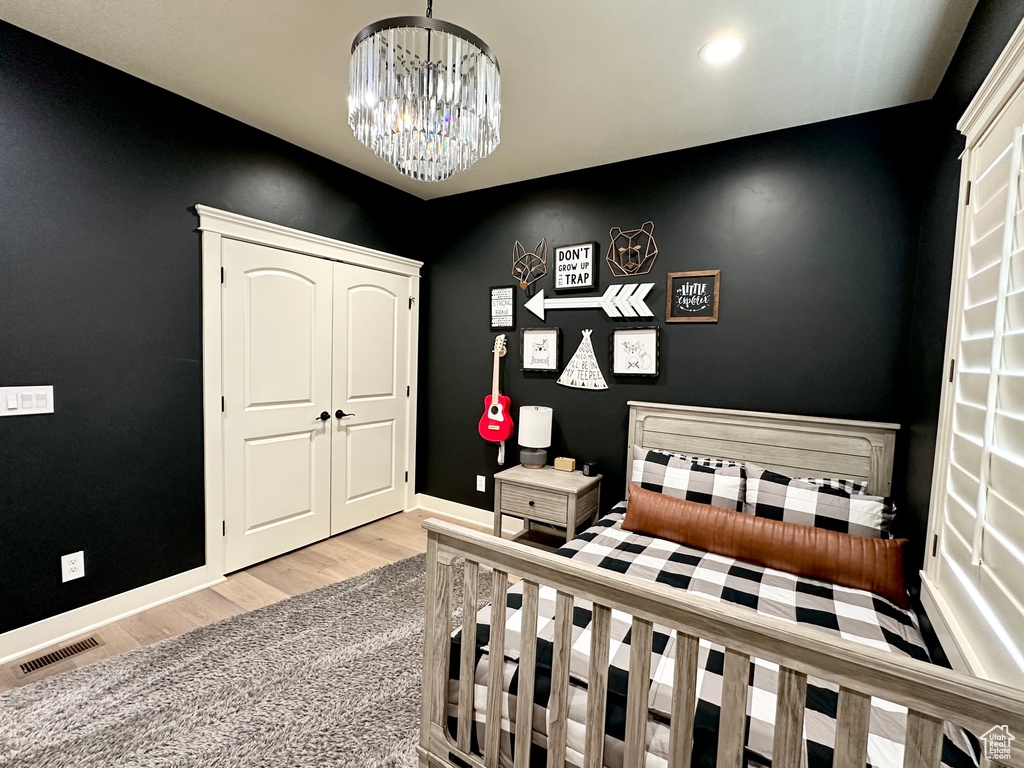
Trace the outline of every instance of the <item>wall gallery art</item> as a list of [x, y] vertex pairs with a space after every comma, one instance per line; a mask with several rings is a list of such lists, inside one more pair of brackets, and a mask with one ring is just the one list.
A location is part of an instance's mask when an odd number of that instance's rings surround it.
[[655, 377], [659, 375], [659, 359], [660, 351], [658, 326], [648, 326], [648, 327], [616, 329], [611, 332], [609, 346], [610, 368], [613, 376], [626, 376]]
[[546, 372], [557, 372], [560, 361], [560, 328], [524, 328], [521, 332], [521, 370], [525, 371]]
[[514, 329], [516, 320], [515, 316], [516, 302], [515, 286], [491, 286], [490, 291], [490, 309], [491, 317], [490, 326], [491, 330], [509, 330]]
[[608, 389], [595, 355], [591, 340], [592, 329], [586, 329], [582, 331], [583, 338], [577, 350], [558, 379], [557, 383], [568, 387], [599, 390]]
[[554, 250], [554, 269], [555, 279], [554, 290], [559, 291], [597, 289], [597, 271], [595, 266], [599, 245], [595, 242], [586, 242], [577, 244], [557, 246]]
[[517, 240], [514, 245], [513, 254], [512, 277], [518, 281], [520, 288], [524, 290], [531, 284], [547, 274], [547, 248], [546, 239], [542, 239], [533, 253], [526, 251], [524, 246]]
[[666, 322], [718, 322], [718, 316], [720, 285], [720, 270], [704, 270], [702, 271], [672, 272], [667, 274]]
[[658, 254], [657, 244], [653, 237], [654, 223], [648, 220], [638, 229], [625, 230], [615, 227], [610, 230], [611, 242], [605, 259], [614, 277], [630, 277], [649, 273]]

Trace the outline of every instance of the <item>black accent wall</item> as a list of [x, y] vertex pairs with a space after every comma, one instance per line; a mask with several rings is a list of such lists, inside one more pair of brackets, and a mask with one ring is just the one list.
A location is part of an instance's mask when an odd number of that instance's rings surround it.
[[[485, 494], [474, 490], [474, 475], [497, 472], [496, 449], [475, 434], [490, 383], [492, 334], [488, 321], [488, 286], [509, 283], [513, 244], [517, 239], [531, 249], [543, 237], [550, 246], [595, 239], [608, 248], [610, 227], [634, 228], [652, 219], [659, 254], [650, 275], [629, 280], [614, 279], [601, 259], [601, 289], [613, 283], [655, 281], [648, 303], [661, 327], [661, 376], [655, 381], [614, 379], [608, 364], [608, 333], [619, 324], [598, 310], [551, 310], [545, 324], [524, 309], [526, 294], [518, 290], [517, 330], [504, 365], [504, 389], [514, 404], [553, 405], [557, 433], [550, 454], [597, 460], [603, 475], [602, 508], [623, 499], [628, 399], [886, 421], [901, 421], [910, 297], [920, 218], [923, 106], [913, 105], [427, 202], [427, 220], [444, 222], [429, 262], [423, 339], [419, 483], [424, 493], [484, 508], [492, 506], [491, 482]], [[518, 328], [546, 325], [563, 328], [563, 364], [579, 345], [582, 328], [594, 328], [593, 340], [609, 389], [601, 392], [570, 389], [556, 384], [554, 375], [521, 372]], [[721, 269], [720, 320], [715, 324], [665, 324], [665, 273], [700, 269]], [[536, 283], [552, 295], [552, 274]]]
[[[0, 418], [0, 633], [204, 564], [201, 377], [200, 239], [193, 204], [200, 203], [403, 255], [416, 255], [409, 239], [416, 227], [394, 227], [401, 214], [418, 211], [419, 200], [158, 88], [9, 25], [0, 22], [0, 384], [54, 384], [55, 415]], [[86, 578], [61, 585], [59, 556], [78, 549], [86, 551]]]

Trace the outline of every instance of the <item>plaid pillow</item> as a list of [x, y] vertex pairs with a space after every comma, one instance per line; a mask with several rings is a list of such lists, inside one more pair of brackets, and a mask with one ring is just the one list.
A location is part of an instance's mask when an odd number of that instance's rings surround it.
[[748, 465], [744, 512], [756, 516], [872, 538], [888, 538], [895, 511], [890, 499], [862, 494], [852, 494], [835, 488], [821, 487], [765, 469]]
[[[653, 449], [645, 449], [650, 452], [662, 454], [676, 458], [682, 461], [709, 467], [736, 467], [743, 466], [742, 462], [735, 461], [716, 457], [710, 457], [690, 456], [683, 454]], [[643, 452], [644, 449], [640, 449], [634, 446], [634, 455], [638, 450]]]
[[745, 471], [741, 465], [713, 466], [693, 463], [678, 455], [645, 449], [634, 446], [631, 481], [643, 488], [684, 500], [712, 505], [734, 511], [742, 511], [745, 495]]
[[807, 483], [820, 487], [830, 488], [852, 494], [865, 494], [868, 483], [866, 480], [857, 480], [842, 478], [802, 478], [801, 481]]

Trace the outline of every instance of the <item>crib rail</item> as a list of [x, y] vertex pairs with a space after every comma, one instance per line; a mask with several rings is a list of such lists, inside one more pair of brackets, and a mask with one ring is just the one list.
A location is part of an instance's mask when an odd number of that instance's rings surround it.
[[[461, 643], [457, 739], [448, 735], [447, 720], [453, 560], [464, 557], [463, 638], [476, 636], [476, 595], [480, 565], [493, 569], [492, 604], [504, 605], [509, 574], [523, 578], [523, 618], [515, 731], [517, 745], [531, 742], [539, 585], [557, 589], [551, 689], [548, 706], [553, 715], [547, 742], [548, 768], [563, 768], [565, 756], [573, 598], [593, 602], [584, 768], [603, 766], [604, 729], [610, 620], [612, 609], [632, 615], [624, 761], [626, 768], [644, 766], [653, 624], [665, 625], [679, 632], [671, 715], [669, 768], [690, 767], [697, 674], [698, 637], [726, 648], [716, 768], [743, 768], [745, 717], [750, 658], [756, 657], [780, 665], [772, 768], [802, 768], [802, 736], [807, 677], [828, 680], [840, 686], [834, 768], [864, 768], [872, 695], [908, 707], [904, 768], [940, 768], [943, 721], [956, 723], [979, 735], [1004, 724], [1016, 736], [1007, 765], [1024, 766], [1024, 691], [975, 678], [720, 603], [714, 603], [672, 588], [622, 575], [434, 519], [423, 522], [427, 533], [426, 611], [422, 725], [419, 753], [422, 765], [452, 766], [452, 756], [476, 768], [497, 768], [500, 728], [487, 727], [481, 757], [470, 754], [474, 653], [473, 642]], [[503, 664], [491, 663], [487, 685], [487, 712], [500, 712]], [[491, 622], [491, 658], [501, 658], [505, 647], [504, 621]], [[515, 749], [515, 768], [528, 768], [529, 749]]]

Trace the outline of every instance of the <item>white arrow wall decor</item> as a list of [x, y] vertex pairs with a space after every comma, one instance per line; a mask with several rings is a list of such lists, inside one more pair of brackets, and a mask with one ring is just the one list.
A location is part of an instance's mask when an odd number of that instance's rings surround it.
[[638, 284], [619, 284], [610, 286], [600, 297], [545, 298], [543, 289], [539, 290], [524, 306], [541, 319], [545, 320], [545, 311], [551, 309], [575, 309], [602, 308], [609, 317], [632, 317], [649, 318], [654, 316], [643, 300], [654, 286], [654, 283], [642, 283]]

